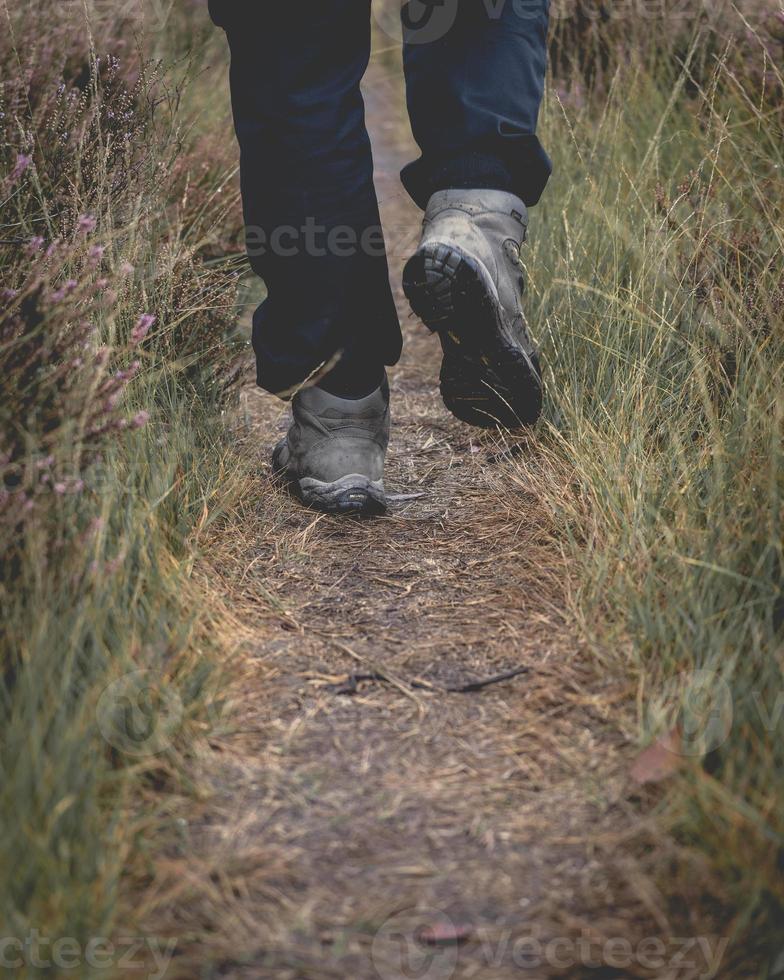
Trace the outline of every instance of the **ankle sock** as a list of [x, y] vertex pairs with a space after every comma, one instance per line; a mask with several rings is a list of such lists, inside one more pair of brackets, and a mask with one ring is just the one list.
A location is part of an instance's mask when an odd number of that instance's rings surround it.
[[374, 392], [384, 382], [386, 375], [384, 366], [375, 359], [344, 355], [334, 368], [316, 385], [328, 393], [340, 398], [356, 400], [366, 397]]
[[431, 180], [432, 192], [450, 189], [496, 190], [514, 192], [514, 181], [510, 171], [502, 160], [487, 154], [475, 152], [458, 156], [441, 164], [435, 171]]

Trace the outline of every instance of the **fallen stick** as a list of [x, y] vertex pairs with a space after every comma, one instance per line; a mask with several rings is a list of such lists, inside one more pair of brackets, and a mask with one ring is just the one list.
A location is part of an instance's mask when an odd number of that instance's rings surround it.
[[[474, 693], [492, 685], [504, 682], [526, 673], [531, 669], [527, 666], [523, 666], [508, 671], [467, 682], [463, 684], [440, 687], [427, 682], [414, 680], [409, 682], [409, 688], [428, 690], [440, 693]], [[340, 695], [352, 695], [358, 692], [358, 683], [365, 682], [391, 683], [398, 688], [405, 682], [397, 680], [393, 683], [387, 675], [375, 672], [371, 673], [354, 672], [348, 675], [346, 681], [332, 687], [332, 693]]]
[[495, 684], [501, 683], [527, 673], [531, 670], [529, 666], [521, 666], [483, 679], [479, 679], [457, 686], [452, 686], [442, 689], [449, 693], [472, 693]]

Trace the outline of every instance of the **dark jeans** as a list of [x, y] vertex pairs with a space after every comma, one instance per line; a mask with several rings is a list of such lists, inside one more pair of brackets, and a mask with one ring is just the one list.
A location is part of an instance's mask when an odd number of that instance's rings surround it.
[[[242, 194], [251, 266], [265, 281], [269, 295], [254, 317], [253, 338], [260, 386], [277, 393], [297, 384], [338, 351], [359, 363], [394, 364], [400, 354], [401, 334], [390, 287], [372, 175], [373, 169], [360, 86], [370, 52], [370, 0], [208, 0], [213, 20], [226, 30], [231, 48], [231, 88], [235, 126], [240, 146]], [[409, 114], [422, 157], [403, 169], [402, 183], [422, 209], [433, 192], [449, 187], [497, 188], [513, 191], [529, 205], [537, 203], [550, 174], [550, 162], [535, 134], [545, 71], [548, 0], [413, 0], [403, 8], [404, 56]]]

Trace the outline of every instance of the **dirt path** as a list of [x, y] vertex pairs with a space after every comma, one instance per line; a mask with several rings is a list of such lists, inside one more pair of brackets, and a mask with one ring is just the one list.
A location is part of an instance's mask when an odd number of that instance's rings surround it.
[[[560, 529], [553, 515], [543, 511], [515, 461], [537, 467], [535, 442], [479, 433], [451, 419], [437, 393], [438, 345], [412, 318], [399, 295], [407, 342], [403, 361], [391, 374], [394, 422], [387, 483], [391, 492], [417, 496], [396, 502], [387, 518], [371, 522], [332, 519], [301, 508], [270, 482], [266, 451], [286, 421], [279, 402], [249, 389], [245, 403], [251, 430], [243, 442], [259, 454], [259, 482], [234, 532], [222, 530], [208, 573], [239, 621], [244, 671], [238, 729], [215, 740], [201, 763], [208, 801], [191, 825], [190, 898], [177, 910], [176, 930], [194, 941], [181, 963], [210, 958], [223, 964], [205, 975], [234, 978], [401, 978], [679, 975], [628, 966], [614, 971], [599, 949], [606, 938], [630, 937], [657, 901], [612, 861], [613, 845], [627, 825], [619, 802], [628, 752], [609, 717], [621, 687], [612, 679], [602, 680], [583, 657], [565, 611], [572, 578], [559, 550]], [[369, 117], [375, 140], [379, 190], [391, 242], [396, 283], [403, 257], [399, 229], [417, 227], [421, 217], [402, 192], [396, 173], [411, 151], [402, 118], [398, 76], [376, 63], [368, 76]], [[478, 691], [455, 693], [451, 688], [518, 668], [528, 672]], [[349, 691], [353, 673], [382, 675]]]

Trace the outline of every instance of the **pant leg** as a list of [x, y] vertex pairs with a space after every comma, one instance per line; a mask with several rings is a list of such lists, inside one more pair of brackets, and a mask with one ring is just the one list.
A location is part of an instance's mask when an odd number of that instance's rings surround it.
[[537, 203], [551, 173], [551, 164], [535, 133], [543, 92], [547, 50], [548, 0], [412, 0], [403, 7], [404, 58], [408, 104], [413, 132], [423, 156], [403, 170], [403, 184], [422, 209], [432, 193], [450, 187], [496, 188], [516, 193], [528, 206]]
[[253, 344], [257, 357], [259, 385], [278, 394], [298, 384], [338, 351], [361, 363], [393, 364], [399, 356], [402, 337], [391, 291], [372, 173], [372, 159], [359, 86], [370, 56], [370, 0], [209, 0], [212, 18], [226, 30], [231, 50], [231, 90], [235, 126], [241, 153], [241, 185], [249, 255], [253, 269], [264, 279], [269, 294], [254, 316]]

